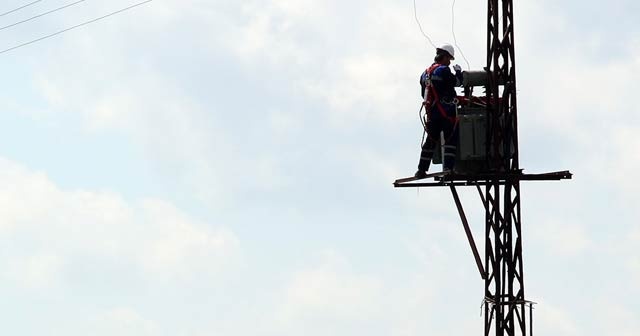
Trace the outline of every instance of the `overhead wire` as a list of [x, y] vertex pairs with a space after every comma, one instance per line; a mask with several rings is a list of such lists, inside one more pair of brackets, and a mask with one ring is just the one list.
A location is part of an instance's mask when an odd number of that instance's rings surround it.
[[470, 70], [471, 69], [470, 64], [466, 57], [465, 56], [463, 51], [459, 46], [457, 40], [457, 38], [455, 32], [455, 8], [456, 0], [453, 0], [452, 7], [451, 6], [452, 18], [451, 22], [452, 24], [452, 29], [451, 27], [455, 47], [458, 49], [462, 57], [465, 61], [467, 65], [468, 70]]
[[[466, 63], [468, 69], [470, 70], [470, 63], [464, 54], [463, 50], [459, 45], [457, 41], [457, 37], [455, 33], [455, 8], [456, 0], [453, 0], [451, 11], [452, 12], [451, 29], [455, 46], [459, 51], [462, 57]], [[422, 34], [427, 40], [431, 45], [432, 47], [437, 49], [437, 46], [433, 42], [430, 37], [426, 34], [422, 25], [418, 17], [417, 10], [416, 0], [413, 0], [414, 18]]]
[[47, 15], [67, 8], [78, 4], [87, 1], [85, 0], [80, 0], [75, 2], [74, 2], [57, 8], [31, 17], [15, 23], [6, 26], [0, 27], [0, 31], [19, 25], [33, 20]]
[[44, 0], [36, 0], [21, 6], [12, 10], [2, 13], [0, 13], [0, 17], [2, 17], [18, 11], [25, 8], [40, 2]]
[[422, 26], [418, 17], [417, 12], [416, 0], [413, 0], [414, 15], [415, 19], [416, 22], [422, 34], [428, 41], [435, 50], [437, 48], [430, 38], [425, 32]]
[[146, 0], [110, 13], [100, 17], [84, 22], [62, 30], [56, 32], [18, 45], [2, 50], [0, 50], [0, 55], [20, 48], [29, 45], [33, 44], [52, 37], [62, 34], [71, 30], [76, 29], [107, 18], [116, 15], [134, 8], [148, 3], [154, 0]]

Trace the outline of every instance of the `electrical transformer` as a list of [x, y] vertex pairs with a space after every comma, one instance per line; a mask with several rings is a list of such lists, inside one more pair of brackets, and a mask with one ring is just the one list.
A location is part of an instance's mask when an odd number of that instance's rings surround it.
[[[475, 104], [468, 103], [470, 100], [466, 99], [468, 104], [460, 104], [457, 110], [459, 139], [456, 158], [455, 171], [462, 174], [470, 174], [482, 172], [487, 170], [486, 159], [487, 123], [486, 112], [486, 108]], [[465, 71], [463, 74], [463, 86], [465, 87], [466, 97], [471, 98], [472, 88], [476, 86], [485, 86], [487, 82], [487, 75], [485, 71]], [[443, 155], [441, 143], [443, 142], [441, 138], [435, 153], [433, 159], [433, 164], [441, 164]]]

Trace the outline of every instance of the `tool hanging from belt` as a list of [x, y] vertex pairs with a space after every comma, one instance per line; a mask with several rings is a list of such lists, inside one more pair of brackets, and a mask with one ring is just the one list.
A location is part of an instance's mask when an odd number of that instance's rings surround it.
[[424, 101], [428, 112], [430, 107], [436, 106], [442, 117], [450, 121], [451, 123], [456, 124], [458, 123], [458, 119], [457, 114], [453, 116], [449, 115], [443, 105], [443, 104], [453, 105], [455, 110], [457, 110], [457, 105], [458, 101], [455, 97], [451, 102], [447, 102], [443, 100], [440, 100], [435, 89], [434, 89], [432, 85], [428, 85], [428, 89], [434, 99], [433, 104], [428, 101]]

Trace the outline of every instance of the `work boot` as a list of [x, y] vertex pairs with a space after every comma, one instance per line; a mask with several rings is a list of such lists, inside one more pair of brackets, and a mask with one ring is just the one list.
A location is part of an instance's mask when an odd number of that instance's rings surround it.
[[421, 179], [426, 178], [427, 172], [423, 170], [417, 170], [414, 176], [417, 179]]

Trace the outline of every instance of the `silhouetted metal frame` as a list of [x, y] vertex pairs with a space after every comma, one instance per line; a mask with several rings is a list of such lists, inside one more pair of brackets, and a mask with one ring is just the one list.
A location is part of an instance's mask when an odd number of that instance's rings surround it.
[[[527, 336], [527, 325], [531, 325], [533, 318], [533, 302], [525, 300], [525, 289], [522, 250], [521, 192], [520, 181], [547, 181], [569, 179], [573, 176], [567, 171], [539, 174], [524, 174], [519, 166], [519, 155], [513, 13], [513, 0], [488, 0], [487, 53], [487, 65], [485, 69], [488, 73], [489, 83], [486, 88], [487, 116], [488, 127], [486, 153], [489, 172], [475, 175], [454, 175], [434, 176], [435, 182], [415, 182], [410, 178], [397, 180], [394, 184], [397, 188], [414, 187], [450, 187], [480, 273], [485, 282], [484, 319], [484, 336]], [[456, 190], [456, 186], [476, 186], [485, 209], [485, 248], [484, 267], [480, 260], [464, 211]], [[529, 327], [529, 335], [533, 336], [533, 328]], [[529, 318], [527, 322], [527, 306], [529, 310]]]
[[[507, 160], [500, 160], [510, 165], [510, 171], [489, 172], [476, 174], [432, 174], [435, 182], [417, 182], [412, 178], [398, 179], [393, 185], [398, 188], [421, 187], [449, 187], [459, 214], [481, 277], [485, 282], [485, 302], [484, 307], [485, 335], [511, 335], [526, 336], [529, 325], [529, 335], [533, 336], [533, 302], [525, 300], [524, 289], [524, 276], [522, 252], [520, 181], [556, 181], [573, 178], [569, 171], [562, 171], [539, 174], [524, 174], [513, 162], [514, 155]], [[460, 198], [456, 189], [459, 185], [476, 187], [485, 210], [485, 257], [483, 265], [468, 223]], [[529, 309], [529, 320], [527, 321], [527, 305]], [[503, 155], [494, 156], [503, 159]]]
[[[496, 177], [485, 186], [486, 209], [485, 243], [485, 263], [487, 271], [485, 282], [485, 300], [490, 303], [485, 305], [485, 336], [491, 335], [493, 330], [496, 336], [527, 336], [527, 322], [525, 316], [525, 289], [522, 250], [520, 179], [505, 178], [502, 184], [500, 178]], [[517, 120], [516, 77], [513, 14], [513, 0], [488, 0], [487, 69], [490, 81], [487, 90], [487, 112], [489, 125], [487, 155], [491, 169], [509, 174], [520, 171]], [[498, 83], [504, 83], [502, 90]]]
[[450, 184], [450, 189], [459, 214], [473, 255], [480, 274], [482, 279], [486, 279], [487, 275], [484, 269], [480, 255], [477, 249], [477, 247], [465, 213], [462, 204], [455, 186]]

